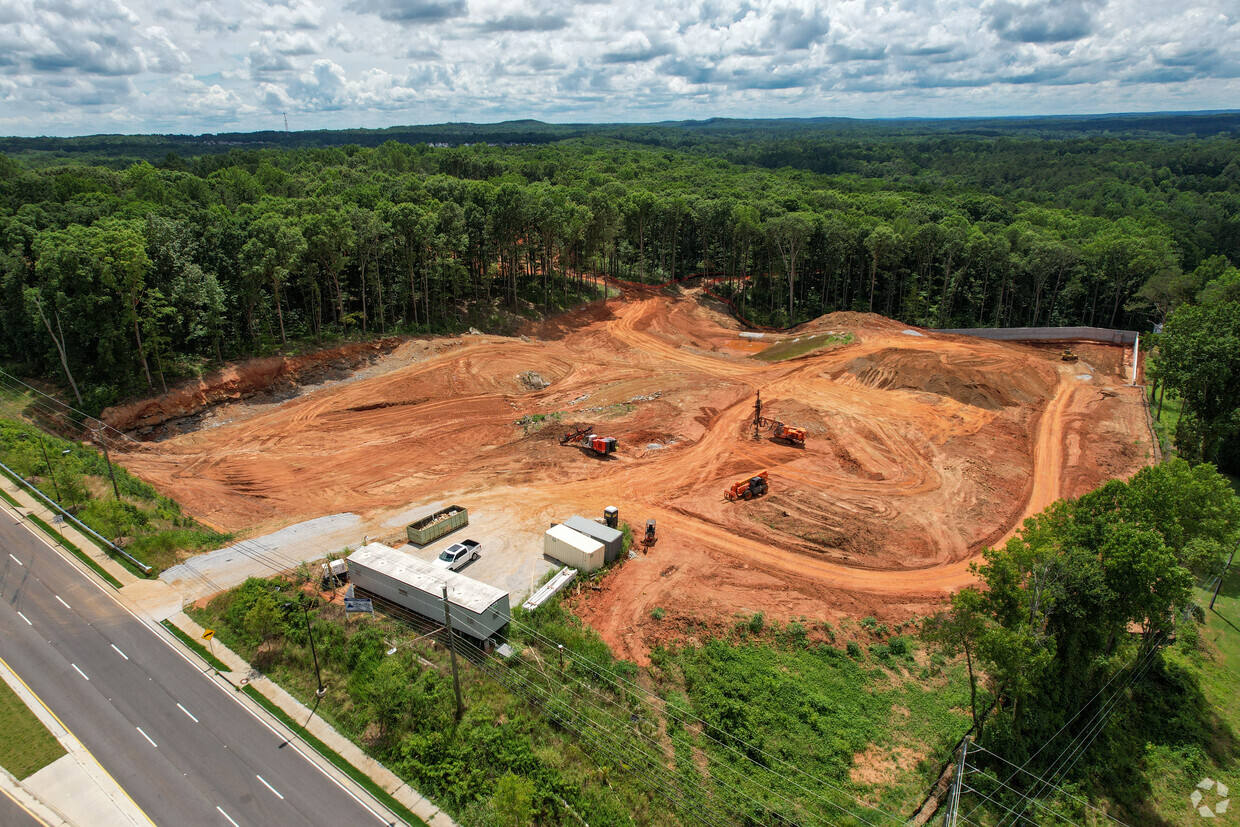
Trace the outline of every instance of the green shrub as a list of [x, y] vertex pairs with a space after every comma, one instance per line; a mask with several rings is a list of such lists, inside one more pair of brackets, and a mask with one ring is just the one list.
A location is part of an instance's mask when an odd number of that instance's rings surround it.
[[765, 623], [764, 614], [761, 612], [757, 612], [751, 616], [748, 622], [748, 628], [751, 633], [758, 634], [763, 630]]
[[854, 639], [847, 642], [846, 648], [847, 654], [854, 659], [860, 659], [862, 656], [862, 650], [859, 644]]
[[662, 607], [657, 607], [651, 610], [651, 617], [655, 620], [661, 620], [666, 616], [666, 612]]

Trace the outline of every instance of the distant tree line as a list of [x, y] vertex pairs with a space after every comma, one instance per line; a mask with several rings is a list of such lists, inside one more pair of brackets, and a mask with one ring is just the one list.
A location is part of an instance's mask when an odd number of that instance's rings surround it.
[[[75, 164], [31, 166], [0, 155], [0, 356], [35, 374], [60, 377], [90, 410], [230, 358], [348, 337], [514, 324], [520, 317], [552, 312], [595, 294], [584, 273], [653, 283], [711, 271], [747, 319], [781, 328], [838, 309], [870, 311], [926, 326], [1060, 325], [1147, 327], [1204, 290], [1240, 255], [1236, 202], [1240, 195], [1234, 140], [993, 139], [979, 136], [876, 134], [872, 140], [752, 131], [748, 141], [715, 140], [725, 127], [652, 128], [659, 143], [683, 142], [684, 150], [643, 145], [645, 127], [624, 127], [628, 142], [594, 136], [538, 146], [436, 148], [390, 141], [372, 149], [354, 146], [226, 152], [116, 168]], [[790, 167], [833, 166], [860, 171], [828, 174]], [[802, 161], [771, 170], [796, 148]]]

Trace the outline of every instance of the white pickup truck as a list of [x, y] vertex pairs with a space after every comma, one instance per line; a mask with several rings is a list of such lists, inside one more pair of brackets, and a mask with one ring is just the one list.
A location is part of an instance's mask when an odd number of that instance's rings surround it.
[[476, 541], [467, 539], [459, 543], [452, 544], [439, 555], [431, 564], [437, 567], [457, 571], [480, 556], [481, 544]]

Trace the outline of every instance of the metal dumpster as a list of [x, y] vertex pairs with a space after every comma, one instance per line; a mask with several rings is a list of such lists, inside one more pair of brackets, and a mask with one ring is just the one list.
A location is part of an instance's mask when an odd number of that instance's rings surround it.
[[425, 545], [455, 530], [468, 525], [468, 513], [466, 508], [454, 505], [437, 511], [432, 514], [415, 521], [407, 526], [406, 532], [409, 541], [418, 545]]

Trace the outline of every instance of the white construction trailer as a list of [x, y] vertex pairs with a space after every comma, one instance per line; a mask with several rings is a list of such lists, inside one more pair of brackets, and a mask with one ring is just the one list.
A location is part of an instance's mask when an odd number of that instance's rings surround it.
[[449, 606], [453, 630], [482, 642], [490, 639], [501, 640], [511, 614], [508, 593], [455, 572], [435, 567], [428, 563], [379, 543], [369, 543], [348, 557], [348, 573], [356, 594], [363, 597], [372, 596], [414, 612], [442, 625], [444, 621], [443, 586], [447, 584]]
[[605, 549], [603, 544], [562, 524], [553, 525], [545, 534], [544, 547], [544, 555], [583, 572], [591, 572], [602, 568], [605, 563]]

